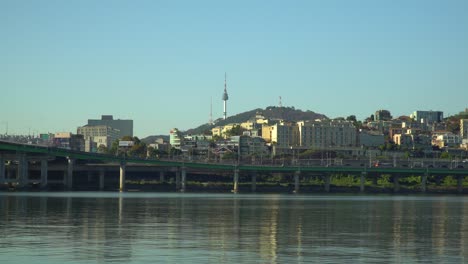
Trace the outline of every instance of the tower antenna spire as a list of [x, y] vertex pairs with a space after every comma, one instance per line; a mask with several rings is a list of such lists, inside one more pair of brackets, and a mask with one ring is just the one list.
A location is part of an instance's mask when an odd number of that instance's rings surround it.
[[224, 92], [222, 97], [223, 103], [223, 119], [225, 120], [227, 117], [227, 100], [229, 99], [227, 91], [227, 75], [225, 71], [225, 75]]
[[212, 110], [212, 96], [210, 99], [210, 113], [209, 124], [212, 125], [213, 125], [213, 121]]

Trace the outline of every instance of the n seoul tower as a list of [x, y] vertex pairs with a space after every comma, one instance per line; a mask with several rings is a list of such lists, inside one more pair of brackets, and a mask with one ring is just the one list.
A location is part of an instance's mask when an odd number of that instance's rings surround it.
[[224, 103], [223, 119], [225, 120], [227, 115], [226, 111], [227, 107], [228, 94], [227, 91], [226, 77], [226, 73], [225, 72], [225, 77], [224, 92], [222, 98], [222, 99]]

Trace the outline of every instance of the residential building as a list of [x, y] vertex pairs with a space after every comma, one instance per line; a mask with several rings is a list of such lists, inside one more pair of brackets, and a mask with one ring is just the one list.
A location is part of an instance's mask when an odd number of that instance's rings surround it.
[[118, 137], [119, 139], [125, 136], [129, 136], [133, 137], [133, 120], [124, 120], [118, 119], [114, 120], [112, 115], [102, 115], [100, 120], [88, 119], [88, 124], [86, 125], [93, 126], [109, 126], [120, 131]]
[[222, 126], [218, 126], [211, 129], [212, 133], [213, 136], [217, 136], [221, 137], [221, 135], [223, 127]]
[[236, 123], [232, 123], [224, 126], [219, 126], [212, 128], [212, 135], [215, 136], [219, 136], [225, 138], [227, 138], [227, 132], [237, 126], [239, 126], [241, 125]]
[[[87, 125], [77, 128], [77, 134], [83, 135], [84, 139], [95, 143], [98, 149], [102, 145], [107, 148], [111, 146], [114, 141], [118, 140], [120, 135], [120, 131], [111, 127], [107, 125], [98, 125], [94, 126], [90, 125]], [[92, 148], [85, 151], [94, 152]], [[91, 147], [91, 142], [90, 145]]]
[[240, 153], [240, 160], [247, 158], [252, 158], [259, 157], [257, 158], [267, 157], [269, 154], [269, 152], [264, 139], [260, 137], [240, 136], [232, 136], [228, 144], [230, 149], [239, 153]]
[[369, 122], [366, 124], [369, 129], [375, 130], [379, 131], [384, 134], [389, 134], [390, 129], [395, 126], [395, 122], [401, 122], [397, 120], [393, 121], [377, 121]]
[[175, 128], [170, 131], [170, 146], [177, 149], [181, 149], [181, 147], [183, 144], [183, 137], [181, 132], [176, 128]]
[[304, 121], [298, 122], [299, 140], [299, 145], [304, 148], [314, 148], [321, 149], [333, 147], [351, 147], [357, 145], [357, 132], [355, 127], [352, 122], [340, 120], [317, 120], [315, 121]]
[[55, 147], [79, 151], [84, 151], [85, 149], [85, 141], [83, 135], [75, 135], [70, 132], [59, 132], [54, 134], [53, 143]]
[[428, 150], [432, 148], [431, 141], [431, 137], [427, 135], [419, 134], [395, 134], [393, 137], [393, 141], [398, 145], [402, 146], [404, 148], [414, 150], [420, 149], [421, 150]]
[[449, 132], [439, 133], [434, 133], [432, 137], [432, 144], [438, 146], [440, 147], [438, 148], [453, 147], [459, 147], [462, 143], [462, 139], [459, 135]]
[[262, 126], [262, 138], [266, 141], [264, 142], [270, 143], [275, 146], [279, 148], [288, 148], [292, 146], [299, 146], [298, 130], [298, 126], [294, 123], [288, 122], [281, 122], [270, 126], [266, 125]]
[[426, 124], [438, 123], [443, 121], [443, 112], [441, 111], [415, 111], [414, 113], [409, 116], [414, 120], [419, 123]]
[[363, 147], [378, 147], [385, 144], [385, 138], [384, 134], [380, 133], [380, 132], [364, 130], [360, 130], [359, 133], [359, 142], [358, 144]]
[[468, 139], [462, 139], [462, 143], [460, 144], [460, 148], [465, 149], [463, 150], [468, 150]]

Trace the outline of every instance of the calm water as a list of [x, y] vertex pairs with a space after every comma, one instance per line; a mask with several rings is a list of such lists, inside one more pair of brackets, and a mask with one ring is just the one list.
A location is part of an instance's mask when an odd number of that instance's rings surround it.
[[76, 193], [0, 193], [0, 263], [102, 263], [106, 262], [145, 263], [352, 263], [464, 263], [468, 262], [468, 197], [447, 196], [332, 196], [256, 195], [208, 194]]

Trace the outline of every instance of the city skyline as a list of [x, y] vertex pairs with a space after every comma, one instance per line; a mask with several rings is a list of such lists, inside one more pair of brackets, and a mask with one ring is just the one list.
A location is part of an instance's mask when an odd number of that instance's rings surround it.
[[408, 115], [417, 110], [444, 111], [444, 117], [466, 109], [468, 45], [468, 3], [464, 1], [393, 1], [389, 3], [362, 0], [357, 4], [344, 1], [304, 2], [287, 3], [266, 1], [223, 3], [212, 1], [173, 3], [141, 1], [136, 4], [124, 1], [36, 2], [3, 1], [0, 5], [0, 32], [6, 39], [0, 43], [0, 115], [0, 133], [4, 133], [8, 125], [9, 134], [27, 134], [66, 131], [74, 132], [89, 119], [108, 114], [120, 119], [134, 119], [135, 135], [142, 137], [167, 133], [174, 127], [184, 130], [209, 122], [210, 106], [213, 97], [213, 119], [223, 118], [223, 103], [220, 97], [224, 87], [224, 72], [229, 74], [229, 103], [228, 116], [254, 109], [278, 105], [279, 95], [284, 105], [312, 111], [332, 117], [355, 115], [361, 120], [381, 109], [391, 110], [393, 116]]

